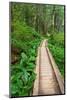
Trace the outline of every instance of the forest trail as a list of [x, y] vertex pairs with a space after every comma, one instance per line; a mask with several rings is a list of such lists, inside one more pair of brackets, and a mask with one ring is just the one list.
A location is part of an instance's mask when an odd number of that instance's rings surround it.
[[[58, 74], [59, 82], [58, 84], [58, 81], [56, 77], [55, 73], [50, 61], [47, 50], [47, 44], [46, 40], [44, 40], [41, 45], [40, 48], [39, 55], [37, 59], [38, 59], [36, 68], [37, 76], [37, 80], [36, 78], [33, 91], [33, 95], [48, 95], [59, 94], [63, 94], [64, 92], [64, 88], [63, 90], [64, 86], [65, 85], [63, 85], [61, 77], [60, 78], [59, 73], [57, 70]], [[61, 88], [60, 90], [59, 84], [60, 83], [62, 90], [63, 93], [61, 93]]]

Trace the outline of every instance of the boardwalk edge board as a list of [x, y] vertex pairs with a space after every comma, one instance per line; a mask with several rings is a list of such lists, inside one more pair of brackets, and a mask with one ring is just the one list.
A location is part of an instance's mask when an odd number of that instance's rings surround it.
[[38, 52], [36, 60], [36, 67], [35, 72], [37, 75], [36, 74], [36, 79], [34, 83], [33, 92], [32, 96], [33, 94], [33, 96], [38, 95], [39, 89], [39, 58], [40, 46], [38, 49]]
[[54, 59], [51, 53], [48, 48], [47, 46], [46, 49], [49, 57], [49, 59], [53, 68], [56, 78], [58, 82], [58, 84], [60, 88], [62, 94], [64, 94], [64, 81], [59, 70], [57, 65], [56, 64]]
[[40, 44], [40, 47], [39, 45], [37, 52], [38, 50], [37, 54], [36, 63], [35, 73], [37, 74], [36, 77], [33, 88], [33, 92], [32, 95], [35, 96], [36, 95], [37, 96], [39, 92], [39, 70], [40, 62], [40, 58], [39, 54], [40, 56], [40, 51], [43, 41], [43, 39]]

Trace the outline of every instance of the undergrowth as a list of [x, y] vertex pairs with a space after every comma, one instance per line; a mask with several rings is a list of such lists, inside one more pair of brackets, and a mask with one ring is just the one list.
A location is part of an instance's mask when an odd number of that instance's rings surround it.
[[[13, 27], [15, 27], [13, 32], [11, 34], [11, 44], [13, 48], [11, 49], [16, 48], [17, 48], [19, 52], [18, 54], [19, 58], [19, 59], [16, 63], [12, 63], [11, 66], [11, 70], [10, 68], [11, 72], [10, 83], [11, 83], [10, 88], [11, 95], [12, 97], [21, 96], [30, 96], [32, 92], [34, 82], [36, 78], [36, 72], [35, 74], [34, 70], [36, 66], [36, 63], [37, 49], [41, 41], [42, 40], [41, 35], [38, 34], [35, 30], [28, 26], [24, 24], [22, 24], [22, 27], [20, 22], [16, 22]], [[16, 53], [16, 50], [15, 51]], [[13, 51], [12, 52], [13, 54]], [[17, 56], [17, 53], [16, 54]]]
[[53, 56], [54, 56], [56, 62], [63, 77], [64, 77], [64, 66], [65, 68], [64, 63], [64, 34], [62, 33], [57, 33], [59, 34], [54, 34], [50, 37], [48, 42], [49, 42], [48, 46], [50, 50], [51, 51]]

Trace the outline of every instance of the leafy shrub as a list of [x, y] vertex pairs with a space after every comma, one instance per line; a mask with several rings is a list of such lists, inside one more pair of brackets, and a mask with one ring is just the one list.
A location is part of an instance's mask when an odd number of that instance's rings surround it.
[[50, 43], [57, 46], [64, 47], [64, 33], [55, 33], [53, 34], [52, 34], [49, 40]]
[[11, 36], [17, 39], [19, 39], [23, 41], [31, 41], [31, 39], [38, 38], [40, 38], [40, 35], [34, 30], [36, 29], [32, 29], [34, 28], [28, 26], [24, 23], [22, 23], [18, 21], [14, 22], [12, 25], [14, 28], [13, 33], [12, 31]]
[[28, 62], [27, 62], [29, 58], [27, 56], [25, 53], [21, 53], [21, 58], [20, 63], [16, 65], [12, 65], [12, 66], [11, 70], [12, 68], [11, 72], [12, 70], [11, 75], [11, 88], [10, 86], [11, 91], [11, 95], [14, 96], [29, 96], [30, 94], [30, 89], [32, 89], [34, 80], [35, 80], [36, 75], [33, 70], [35, 67], [34, 63]]
[[64, 76], [64, 34], [62, 33], [59, 33], [52, 35], [48, 42], [49, 42], [48, 46], [52, 53], [58, 66], [60, 71], [63, 76]]
[[[11, 34], [11, 44], [12, 46], [17, 48], [21, 51], [27, 52], [30, 47], [35, 47], [37, 44], [39, 39], [40, 42], [41, 36], [42, 35], [40, 35], [35, 31], [36, 30], [28, 26], [24, 23], [22, 23], [18, 21], [17, 21], [13, 23], [12, 22], [12, 26], [14, 29]], [[35, 41], [36, 41], [36, 42], [35, 43]]]

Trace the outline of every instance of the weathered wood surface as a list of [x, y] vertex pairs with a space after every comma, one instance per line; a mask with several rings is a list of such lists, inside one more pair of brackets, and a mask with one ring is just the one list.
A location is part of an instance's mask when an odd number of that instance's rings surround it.
[[60, 94], [64, 94], [64, 83], [63, 83], [61, 75], [55, 63], [54, 59], [53, 59], [51, 54], [48, 48], [47, 49], [47, 44], [46, 40], [44, 40], [41, 45], [38, 51], [37, 62], [36, 69], [37, 77], [35, 81], [33, 91], [33, 95], [47, 95]]

